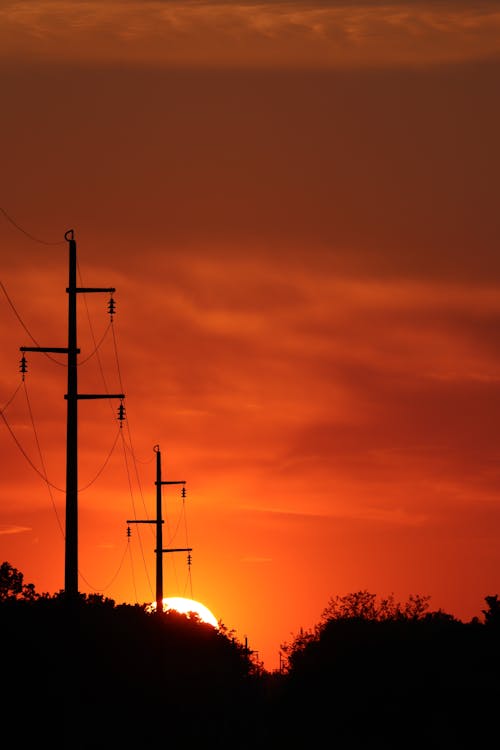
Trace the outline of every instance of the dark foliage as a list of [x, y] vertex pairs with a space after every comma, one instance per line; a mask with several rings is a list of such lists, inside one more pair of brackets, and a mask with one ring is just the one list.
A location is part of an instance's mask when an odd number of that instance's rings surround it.
[[[427, 608], [428, 599], [413, 596], [404, 606], [389, 599], [377, 603], [375, 596], [366, 592], [358, 592], [330, 602], [320, 623], [312, 633], [299, 633], [292, 644], [283, 646], [289, 658], [289, 674], [281, 702], [287, 714], [294, 717], [293, 735], [305, 739], [318, 738], [335, 727], [336, 747], [362, 747], [375, 742], [386, 748], [477, 746], [496, 738], [496, 708], [500, 694], [500, 631], [474, 620], [467, 624], [442, 611], [429, 612]], [[486, 597], [491, 608], [484, 613], [486, 622], [492, 624], [496, 615], [496, 597]]]
[[0, 602], [0, 634], [2, 646], [2, 692], [0, 703], [4, 720], [23, 736], [22, 747], [30, 739], [38, 744], [43, 739], [53, 747], [152, 747], [157, 744], [181, 743], [190, 747], [203, 744], [206, 738], [216, 738], [229, 748], [235, 736], [243, 736], [242, 747], [252, 746], [257, 728], [249, 724], [247, 706], [258, 704], [258, 671], [249, 659], [244, 647], [223, 631], [218, 631], [196, 618], [170, 612], [158, 615], [147, 612], [144, 606], [116, 605], [112, 600], [83, 595], [73, 603], [61, 593], [55, 596], [26, 599], [7, 597]]
[[30, 600], [34, 600], [40, 596], [35, 592], [35, 588], [32, 583], [24, 584], [24, 577], [22, 573], [11, 566], [7, 561], [0, 565], [0, 602], [19, 599]]
[[2, 662], [0, 705], [5, 728], [17, 738], [14, 745], [47, 744], [52, 748], [152, 747], [178, 745], [188, 748], [215, 746], [220, 749], [301, 747], [356, 748], [473, 747], [496, 743], [500, 658], [499, 597], [485, 597], [484, 619], [464, 623], [441, 611], [429, 612], [427, 597], [411, 597], [405, 605], [391, 599], [379, 600], [367, 591], [331, 599], [313, 632], [300, 632], [290, 645], [283, 645], [288, 667], [283, 674], [265, 672], [251, 661], [244, 647], [222, 629], [218, 631], [196, 619], [172, 612], [156, 615], [139, 606], [120, 605], [99, 596], [81, 596], [77, 602], [68, 601], [62, 592], [54, 596], [23, 595], [23, 578], [5, 562], [0, 611]]

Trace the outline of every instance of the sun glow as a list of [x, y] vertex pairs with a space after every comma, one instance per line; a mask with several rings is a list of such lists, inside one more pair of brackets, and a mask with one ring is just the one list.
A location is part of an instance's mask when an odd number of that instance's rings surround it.
[[[204, 605], [192, 599], [180, 597], [167, 597], [163, 599], [163, 611], [174, 610], [183, 614], [195, 613], [199, 617], [201, 621], [209, 624], [218, 629], [218, 621], [211, 611]], [[150, 606], [150, 611], [156, 610], [156, 602], [153, 602]]]

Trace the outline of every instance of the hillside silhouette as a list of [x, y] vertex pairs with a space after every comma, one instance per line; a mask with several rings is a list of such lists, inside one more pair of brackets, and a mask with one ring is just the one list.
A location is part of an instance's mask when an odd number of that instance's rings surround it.
[[2, 654], [2, 724], [16, 733], [15, 746], [48, 741], [51, 747], [149, 747], [180, 745], [184, 747], [254, 748], [309, 747], [318, 744], [330, 748], [384, 747], [397, 748], [498, 746], [498, 716], [500, 651], [500, 603], [497, 595], [485, 596], [485, 610], [466, 624], [442, 610], [429, 611], [427, 597], [414, 596], [403, 604], [362, 591], [331, 599], [313, 631], [300, 631], [290, 643], [281, 645], [286, 659], [282, 673], [268, 673], [223, 625], [218, 631], [195, 616], [170, 611], [159, 614], [148, 612], [145, 606], [119, 604], [99, 596], [80, 595], [77, 601], [69, 601], [63, 592], [55, 595], [38, 594], [32, 584], [25, 584], [22, 574], [5, 561], [0, 567], [0, 631]]

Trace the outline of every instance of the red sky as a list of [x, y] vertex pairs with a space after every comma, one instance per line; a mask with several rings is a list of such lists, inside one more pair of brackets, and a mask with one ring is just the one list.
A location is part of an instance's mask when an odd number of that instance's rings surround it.
[[[80, 486], [80, 535], [80, 589], [129, 602], [154, 600], [154, 541], [147, 528], [134, 528], [128, 549], [125, 519], [155, 515], [154, 444], [160, 444], [166, 477], [187, 480], [187, 526], [177, 489], [165, 491], [166, 520], [172, 533], [180, 520], [175, 546], [193, 546], [192, 589], [187, 587], [185, 557], [170, 555], [165, 562], [165, 594], [195, 597], [258, 652], [269, 670], [278, 666], [279, 644], [317, 623], [330, 597], [362, 589], [404, 600], [413, 593], [431, 596], [431, 605], [466, 619], [481, 613], [485, 595], [500, 592], [500, 435], [500, 267], [498, 219], [500, 19], [497, 3], [435, 2], [319, 3], [34, 2], [4, 2], [0, 11], [0, 89], [2, 93], [2, 210], [39, 243], [0, 216], [1, 282], [24, 325], [41, 346], [65, 346], [67, 333], [67, 229], [74, 229], [83, 286], [115, 286], [118, 372], [111, 333], [79, 372], [80, 392], [125, 390], [128, 421], [108, 462], [95, 481], [117, 436], [116, 402], [80, 402]], [[10, 561], [41, 592], [64, 588], [64, 493], [47, 487], [1, 422], [0, 559]], [[40, 469], [39, 444], [49, 481], [60, 489], [65, 485], [65, 368], [31, 353], [26, 384], [4, 411], [12, 430], [29, 459]], [[4, 293], [0, 291], [0, 405], [3, 409], [19, 385], [19, 346], [33, 344]], [[88, 320], [98, 341], [107, 327], [107, 295], [79, 300], [79, 332], [82, 361], [94, 350]]]

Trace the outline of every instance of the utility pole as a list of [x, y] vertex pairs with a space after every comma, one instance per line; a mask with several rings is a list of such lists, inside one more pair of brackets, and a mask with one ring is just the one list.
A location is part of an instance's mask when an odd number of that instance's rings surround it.
[[[78, 368], [77, 355], [81, 352], [77, 347], [77, 294], [82, 293], [104, 292], [113, 294], [116, 288], [79, 288], [76, 283], [77, 273], [76, 243], [73, 230], [68, 230], [65, 234], [65, 239], [69, 245], [69, 278], [67, 291], [68, 297], [68, 347], [20, 347], [20, 352], [31, 352], [60, 353], [67, 355], [67, 393], [64, 397], [67, 401], [66, 479], [66, 515], [65, 538], [65, 593], [68, 598], [76, 599], [78, 595], [78, 400], [85, 399], [125, 398], [124, 394], [78, 394]], [[123, 419], [123, 408], [119, 409], [119, 419]], [[114, 302], [110, 309], [110, 313], [114, 308]]]
[[[156, 555], [156, 612], [159, 616], [163, 611], [163, 554], [177, 552], [188, 552], [188, 564], [190, 560], [191, 547], [181, 548], [171, 548], [163, 549], [162, 530], [162, 525], [164, 522], [162, 516], [162, 485], [186, 485], [185, 480], [177, 481], [166, 481], [162, 480], [161, 460], [161, 454], [159, 445], [155, 445], [153, 449], [156, 454], [156, 519], [152, 520], [126, 520], [127, 524], [135, 523], [140, 524], [156, 524], [156, 548], [154, 551]], [[183, 487], [183, 497], [185, 497], [185, 488]]]
[[285, 665], [286, 663], [283, 655], [281, 649], [279, 652], [279, 672], [280, 674], [284, 673], [285, 669]]

